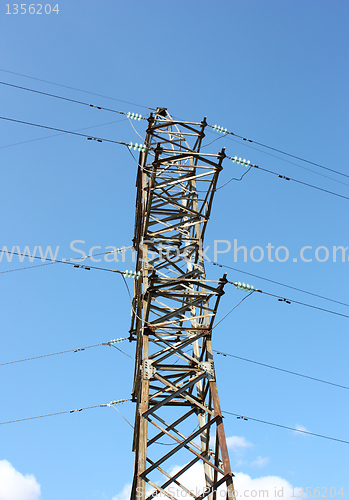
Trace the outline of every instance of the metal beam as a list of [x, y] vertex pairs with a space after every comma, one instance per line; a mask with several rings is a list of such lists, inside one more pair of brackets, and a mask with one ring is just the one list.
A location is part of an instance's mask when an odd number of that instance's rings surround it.
[[[218, 282], [207, 281], [202, 250], [203, 240], [210, 214], [215, 190], [225, 154], [223, 150], [216, 154], [206, 154], [200, 151], [206, 125], [205, 119], [200, 123], [175, 121], [163, 107], [149, 117], [145, 143], [147, 150], [140, 153], [137, 185], [135, 228], [133, 242], [137, 253], [136, 270], [141, 272], [141, 279], [135, 282], [130, 337], [137, 342], [132, 398], [137, 403], [133, 445], [135, 464], [131, 500], [145, 500], [154, 491], [174, 500], [178, 500], [167, 488], [173, 483], [184, 493], [196, 499], [216, 500], [216, 491], [219, 486], [225, 486], [228, 500], [234, 500], [234, 489], [216, 383], [211, 342], [212, 327], [226, 280], [224, 275]], [[202, 462], [206, 491], [196, 498], [178, 478], [198, 463]], [[183, 463], [179, 472], [171, 474], [171, 465]], [[216, 435], [215, 451], [210, 449], [210, 437]], [[175, 445], [166, 453], [158, 444]], [[200, 443], [193, 442], [198, 436]]]

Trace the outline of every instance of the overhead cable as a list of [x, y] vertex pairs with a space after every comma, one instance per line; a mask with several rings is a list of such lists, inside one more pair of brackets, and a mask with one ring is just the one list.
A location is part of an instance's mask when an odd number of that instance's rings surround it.
[[[247, 421], [249, 420], [258, 422], [297, 432], [308, 434], [313, 436], [335, 441], [340, 442], [345, 444], [349, 444], [349, 441], [320, 434], [311, 432], [309, 431], [291, 427], [251, 417], [242, 416], [242, 415], [223, 410], [222, 412], [230, 415], [235, 416], [243, 421]], [[131, 399], [121, 399], [119, 400], [115, 400], [108, 403], [78, 408], [73, 410], [69, 410], [47, 414], [24, 418], [1, 422], [0, 421], [0, 425], [8, 424], [42, 418], [58, 415], [69, 413], [74, 413], [89, 409], [101, 407], [112, 407], [115, 405], [121, 404], [128, 401], [131, 401]]]
[[266, 148], [296, 159], [315, 166], [348, 178], [349, 178], [349, 175], [341, 172], [334, 169], [329, 168], [317, 163], [281, 150], [267, 145], [253, 140], [248, 139], [242, 136], [227, 130], [226, 128], [220, 127], [216, 125], [214, 126], [209, 124], [207, 125], [215, 131], [228, 135], [231, 135], [239, 138], [246, 142], [253, 143]]
[[3, 85], [34, 93], [55, 98], [58, 99], [90, 107], [115, 113], [123, 115], [127, 115], [127, 113], [126, 112], [118, 111], [113, 109], [107, 108], [101, 106], [88, 103], [68, 98], [61, 96], [40, 91], [12, 84], [5, 82], [0, 81], [0, 84]]
[[230, 269], [234, 271], [254, 277], [275, 284], [307, 294], [313, 296], [342, 305], [349, 307], [349, 304], [330, 298], [311, 292], [295, 287], [290, 285], [267, 278], [239, 269], [232, 267], [228, 265], [215, 262], [207, 261], [214, 265], [222, 268], [222, 267]]
[[128, 146], [129, 145], [125, 143], [120, 141], [116, 141], [109, 139], [94, 137], [92, 137], [89, 135], [57, 128], [33, 123], [5, 117], [0, 116], [0, 119], [12, 122], [33, 126], [46, 129], [64, 133], [78, 136], [87, 138], [89, 140], [94, 140], [98, 142], [107, 142], [121, 145]]
[[241, 304], [244, 300], [250, 296], [253, 292], [250, 292], [249, 295], [247, 295], [237, 304], [231, 309], [230, 310], [225, 316], [216, 323], [212, 329], [212, 330], [218, 326], [227, 316]]
[[349, 318], [349, 315], [347, 315], [334, 311], [323, 308], [306, 303], [287, 298], [282, 297], [279, 295], [272, 294], [264, 291], [260, 289], [254, 289], [254, 287], [249, 285], [245, 285], [245, 283], [227, 281], [227, 283], [234, 285], [237, 289], [243, 290], [250, 293], [257, 292], [277, 298], [279, 302], [284, 302], [290, 304], [293, 302], [298, 304], [325, 312], [340, 316], [342, 317]]
[[265, 295], [266, 295], [277, 298], [279, 302], [293, 303], [291, 302], [301, 305], [315, 309], [325, 312], [340, 316], [347, 318], [349, 318], [349, 315], [347, 315], [334, 311], [323, 308], [306, 303], [292, 299], [281, 297], [280, 295], [276, 295], [271, 293], [260, 290], [257, 291], [259, 291]]
[[[24, 144], [41, 140], [43, 140], [60, 136], [65, 135], [65, 133], [57, 133], [59, 134], [54, 134], [49, 136], [41, 137], [24, 141], [19, 142], [11, 144], [0, 146], [0, 149], [9, 148], [7, 147], [12, 147]], [[128, 120], [126, 119], [128, 118], [122, 118], [122, 119], [96, 125], [87, 127], [85, 127], [74, 130], [74, 132], [77, 132], [82, 130], [86, 130], [94, 128], [100, 127], [117, 123]]]
[[222, 414], [223, 413], [229, 414], [235, 416], [243, 421], [245, 421], [249, 420], [258, 422], [290, 430], [297, 432], [303, 433], [318, 437], [335, 441], [347, 444], [349, 444], [349, 441], [336, 438], [311, 432], [309, 431], [291, 427], [258, 419], [250, 417], [243, 416], [240, 414], [238, 414], [227, 411], [222, 410]]
[[[120, 141], [116, 141], [109, 139], [96, 137], [92, 137], [88, 135], [66, 130], [33, 123], [25, 121], [0, 116], [0, 119], [5, 120], [12, 122], [33, 126], [46, 129], [87, 138], [89, 140], [93, 140], [99, 142], [107, 142], [126, 146], [130, 149], [132, 148], [139, 151], [144, 151], [147, 147], [143, 144], [134, 144], [131, 142], [128, 144], [124, 142]], [[277, 176], [286, 180], [295, 182], [320, 191], [325, 192], [349, 201], [349, 197], [334, 192], [302, 181], [281, 175], [276, 172], [271, 171], [258, 166], [258, 165], [248, 163], [246, 166], [253, 167]], [[236, 159], [226, 156], [233, 161]], [[240, 178], [235, 180], [241, 180]]]
[[[107, 342], [81, 347], [79, 348], [66, 350], [47, 354], [41, 355], [36, 356], [28, 358], [6, 362], [0, 363], [0, 367], [1, 366], [17, 363], [24, 362], [41, 358], [53, 356], [67, 353], [72, 352], [80, 352], [90, 348], [94, 348], [100, 346], [110, 346], [115, 347], [115, 343], [118, 343], [129, 339], [125, 338], [117, 338], [119, 339], [114, 339]], [[120, 350], [124, 354], [128, 356], [127, 354]]]
[[[41, 257], [32, 255], [28, 255], [11, 251], [10, 254], [13, 255], [18, 255], [24, 257], [32, 258], [49, 260], [50, 262], [37, 265], [13, 269], [0, 272], [0, 274], [11, 272], [21, 271], [24, 270], [43, 266], [52, 264], [63, 263], [74, 264], [74, 267], [79, 267], [77, 263], [93, 257], [110, 254], [116, 253], [122, 253], [129, 249], [133, 249], [133, 246], [124, 247], [118, 248], [112, 251], [107, 251], [89, 255], [82, 257], [78, 260], [76, 259], [68, 261], [68, 259], [56, 260], [50, 259], [46, 257]], [[112, 271], [113, 270], [101, 268], [104, 270]], [[129, 263], [131, 266], [133, 264]], [[115, 270], [114, 272], [119, 272]]]
[[[52, 263], [73, 265], [75, 268], [79, 268], [87, 270], [95, 269], [93, 270], [99, 270], [121, 274], [123, 277], [132, 278], [138, 280], [141, 276], [141, 271], [136, 272], [132, 270], [127, 270], [123, 271], [116, 269], [103, 268], [96, 266], [79, 264], [79, 261], [69, 261], [64, 259], [60, 260], [49, 259], [47, 256], [45, 259]], [[22, 257], [27, 257], [33, 259], [38, 259], [42, 260], [42, 257], [33, 255], [24, 255], [21, 253], [11, 251], [11, 255], [18, 255]], [[31, 266], [23, 268], [12, 270], [13, 272], [31, 268], [32, 267], [40, 267], [41, 265], [37, 266]], [[98, 254], [94, 254], [94, 256], [105, 254], [111, 254], [117, 251], [109, 251]], [[80, 259], [80, 261], [87, 258], [87, 256]], [[9, 271], [2, 271], [0, 274], [8, 272]]]
[[46, 83], [73, 90], [108, 99], [128, 104], [144, 108], [151, 110], [155, 110], [154, 109], [149, 107], [134, 103], [116, 98], [96, 93], [77, 88], [45, 80], [30, 76], [18, 73], [3, 69], [0, 68], [0, 72], [1, 71], [19, 76]]
[[[249, 144], [243, 145], [248, 148], [252, 149], [261, 153], [277, 159], [284, 162], [310, 172], [314, 174], [331, 180], [332, 181], [339, 183], [343, 185], [349, 186], [349, 183], [343, 181], [330, 176], [299, 164], [293, 161], [288, 160], [285, 158], [276, 155], [266, 151], [264, 151]], [[222, 138], [226, 137], [229, 140], [238, 144], [242, 144], [239, 141], [229, 136], [223, 135], [218, 138]]]
[[333, 191], [328, 190], [303, 181], [279, 174], [278, 173], [264, 168], [245, 160], [246, 159], [238, 158], [237, 156], [233, 157], [227, 156], [227, 158], [233, 161], [243, 165], [250, 169], [252, 167], [261, 171], [269, 173], [287, 181], [292, 181], [305, 186], [313, 188], [313, 189], [321, 191], [344, 199], [349, 200], [349, 197], [340, 194]]
[[[349, 177], [349, 175], [343, 173], [306, 159], [267, 145], [247, 138], [217, 126], [207, 125], [216, 131], [221, 133], [222, 129], [224, 134], [233, 136], [243, 140], [250, 143], [253, 143], [266, 148], [315, 166], [324, 169], [342, 176]], [[155, 109], [150, 107], [108, 96], [92, 92], [69, 86], [45, 80], [11, 71], [0, 68], [0, 71], [15, 75], [50, 84], [77, 91], [82, 92], [89, 94], [132, 105], [145, 108], [155, 112]]]
[[[76, 268], [81, 268], [87, 270], [91, 270], [91, 269], [117, 273], [122, 275], [124, 277], [132, 278], [138, 280], [141, 276], [140, 271], [127, 270], [123, 271], [115, 269], [111, 269], [88, 265], [84, 265], [76, 263], [63, 260], [56, 260], [45, 258], [53, 263], [55, 263], [72, 265]], [[256, 291], [276, 298], [280, 301], [284, 301], [288, 303], [292, 302], [308, 307], [326, 312], [343, 317], [349, 318], [349, 316], [341, 313], [323, 308], [306, 303], [298, 301], [291, 299], [287, 299], [274, 294], [257, 289]], [[16, 252], [10, 252], [14, 255], [19, 255], [23, 256], [24, 255]], [[31, 256], [31, 258], [42, 259], [42, 257], [36, 256]], [[228, 283], [236, 286], [236, 282], [232, 282], [228, 281]], [[221, 267], [223, 266], [216, 263], [212, 263]], [[113, 251], [105, 253], [115, 253]], [[8, 271], [2, 271], [0, 274], [6, 272]], [[234, 307], [231, 311], [238, 306], [234, 306]], [[41, 267], [39, 266], [31, 266], [34, 267]], [[27, 254], [25, 257], [29, 257]], [[223, 267], [229, 267], [228, 265]], [[28, 270], [28, 267], [24, 268]], [[15, 269], [18, 271], [21, 269]], [[99, 254], [95, 254], [96, 256]]]
[[220, 351], [213, 349], [219, 355], [232, 357], [240, 360], [245, 361], [262, 366], [294, 375], [305, 378], [315, 381], [335, 386], [341, 388], [349, 390], [349, 387], [317, 378], [292, 371], [277, 367], [267, 364], [253, 360], [228, 353]]
[[108, 407], [124, 403], [122, 402], [131, 401], [131, 399], [122, 399], [118, 400], [115, 400], [108, 403], [79, 408], [72, 410], [67, 410], [59, 412], [52, 413], [29, 417], [18, 419], [8, 421], [0, 422], [0, 425], [8, 424], [17, 422], [30, 420], [53, 416], [62, 414], [80, 412], [84, 410], [101, 407]]
[[51, 265], [57, 263], [55, 262], [57, 261], [53, 262], [44, 263], [36, 265], [28, 266], [20, 268], [13, 269], [2, 271], [0, 273], [1, 274], [13, 272], [21, 271], [34, 268], [41, 267], [47, 265]]

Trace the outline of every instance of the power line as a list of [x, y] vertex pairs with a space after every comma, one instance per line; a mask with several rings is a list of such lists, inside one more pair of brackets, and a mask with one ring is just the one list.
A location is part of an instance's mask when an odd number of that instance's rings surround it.
[[108, 142], [121, 145], [128, 146], [126, 143], [109, 139], [104, 139], [88, 136], [90, 135], [82, 134], [77, 132], [69, 131], [62, 129], [47, 126], [24, 121], [18, 120], [0, 116], [0, 120], [1, 119], [17, 123], [19, 123], [33, 126], [50, 130], [52, 130], [68, 134], [77, 135], [77, 136], [84, 137], [90, 140], [93, 139], [93, 140], [97, 140], [99, 142]]
[[[71, 262], [63, 260], [55, 260], [45, 257], [45, 260], [48, 260], [53, 263], [61, 264], [65, 264], [72, 265], [77, 268], [82, 268], [88, 270], [92, 269], [118, 273], [123, 275], [123, 271], [118, 270], [114, 269], [103, 268], [95, 266], [87, 265], [87, 266], [79, 264], [78, 262]], [[29, 255], [24, 255], [20, 253], [10, 251], [12, 255], [18, 255], [24, 257], [28, 257], [29, 259]], [[31, 255], [30, 258], [37, 259], [42, 259], [42, 257]], [[32, 267], [41, 267], [39, 266], [29, 266], [29, 268]], [[13, 270], [13, 271], [22, 270], [20, 269], [15, 269], [17, 270]], [[4, 272], [8, 272], [3, 270], [0, 274]], [[99, 255], [100, 254], [95, 254], [95, 256]], [[109, 253], [114, 253], [112, 252], [106, 252]], [[24, 269], [28, 269], [26, 268], [21, 268]]]
[[[349, 315], [347, 315], [330, 310], [302, 302], [291, 299], [289, 299], [283, 298], [278, 295], [270, 294], [272, 293], [265, 292], [259, 289], [254, 289], [246, 296], [235, 306], [216, 324], [214, 328], [226, 318], [237, 306], [241, 304], [241, 302], [251, 295], [253, 292], [257, 292], [277, 298], [278, 298], [278, 301], [287, 302], [285, 303], [290, 304], [293, 302], [298, 304], [325, 312], [340, 316], [342, 317], [349, 318]], [[237, 286], [237, 283], [231, 282], [232, 281], [227, 281], [227, 283]], [[248, 291], [247, 289], [244, 291]]]
[[233, 285], [237, 287], [235, 288], [241, 289], [245, 291], [250, 291], [251, 289], [251, 293], [247, 296], [254, 292], [257, 292], [274, 297], [278, 299], [278, 301], [284, 302], [288, 304], [291, 304], [292, 302], [305, 306], [340, 316], [347, 318], [349, 318], [349, 315], [347, 315], [323, 308], [306, 303], [287, 298], [281, 297], [278, 295], [272, 294], [268, 292], [266, 292], [260, 289], [253, 289], [255, 288], [249, 286], [245, 287], [245, 284], [241, 284], [241, 282], [234, 282], [228, 281], [226, 282]]
[[109, 403], [96, 405], [85, 407], [80, 408], [72, 410], [67, 410], [59, 412], [52, 413], [29, 417], [13, 420], [8, 421], [0, 422], [0, 425], [13, 423], [23, 421], [31, 420], [36, 419], [53, 416], [63, 414], [69, 413], [80, 412], [84, 410], [101, 407], [110, 407], [117, 404], [120, 404], [127, 401], [131, 401], [131, 399], [122, 399], [120, 400], [116, 400]]
[[[28, 143], [46, 139], [51, 138], [57, 137], [62, 135], [66, 135], [64, 133], [61, 133], [48, 136], [33, 139], [7, 145], [1, 146], [0, 145], [0, 149], [11, 147]], [[94, 128], [100, 127], [117, 123], [128, 120], [126, 119], [128, 118], [124, 118], [122, 119], [109, 122], [97, 125], [81, 128], [75, 130], [74, 132], [77, 132], [82, 130], [86, 130]]]
[[[136, 106], [155, 111], [155, 108], [153, 108], [146, 106], [127, 101], [104, 95], [69, 86], [49, 81], [7, 70], [0, 68], [0, 71], [19, 76], [61, 87], [85, 93], [96, 96], [101, 97], [120, 102]], [[251, 140], [230, 131], [226, 131], [224, 135], [229, 135], [237, 137], [242, 140], [247, 142], [256, 144], [279, 153], [299, 160], [304, 162], [329, 171], [349, 178], [349, 175], [343, 173], [306, 159], [267, 145], [256, 141]], [[215, 127], [211, 125], [207, 125], [213, 129], [215, 129]]]
[[[82, 266], [77, 263], [92, 257], [103, 255], [116, 253], [120, 253], [120, 252], [134, 247], [130, 246], [112, 251], [108, 251], [95, 254], [88, 255], [77, 260], [67, 259], [58, 260], [50, 259], [47, 257], [41, 257], [33, 255], [28, 255], [12, 251], [8, 253], [12, 255], [17, 255], [24, 258], [25, 257], [38, 259], [43, 260], [41, 259], [49, 260], [49, 262], [37, 265], [20, 268], [13, 269], [11, 270], [1, 271], [0, 274], [25, 270], [28, 269], [40, 267], [51, 264], [66, 264], [73, 265], [78, 268], [84, 268], [88, 270], [93, 269], [119, 273], [123, 274], [123, 272], [118, 270], [114, 270], [105, 268], [101, 268], [96, 266]], [[5, 252], [2, 249], [1, 252]]]
[[212, 330], [218, 326], [230, 313], [234, 310], [246, 299], [254, 292], [252, 292], [250, 293], [244, 297], [243, 298], [240, 302], [233, 307], [221, 320], [216, 323], [212, 329]]
[[223, 413], [229, 414], [235, 416], [239, 419], [246, 420], [250, 420], [270, 425], [275, 426], [286, 429], [311, 435], [318, 437], [348, 444], [349, 444], [349, 441], [344, 440], [328, 436], [315, 433], [308, 431], [295, 428], [279, 424], [250, 417], [242, 416], [239, 414], [237, 414], [230, 412], [222, 410], [222, 414]]
[[0, 81], [0, 84], [3, 85], [30, 92], [42, 95], [47, 96], [66, 101], [70, 102], [75, 103], [89, 107], [96, 108], [101, 110], [105, 110], [111, 112], [119, 114], [126, 115], [127, 113], [108, 108], [103, 107], [84, 102], [56, 95], [33, 89], [12, 84], [5, 82]]
[[298, 291], [316, 297], [342, 305], [349, 307], [349, 304], [341, 302], [337, 300], [333, 299], [317, 294], [283, 283], [273, 280], [239, 269], [232, 267], [228, 265], [222, 264], [215, 262], [207, 261], [212, 264], [222, 268], [222, 267], [230, 269], [234, 271], [254, 277], [265, 281]]
[[[288, 303], [292, 303], [292, 302], [308, 307], [326, 312], [343, 317], [349, 318], [349, 316], [341, 313], [323, 308], [299, 301], [291, 299], [287, 299], [274, 294], [257, 289], [258, 292], [267, 295], [277, 298], [281, 301], [284, 301]], [[72, 265], [77, 268], [82, 268], [88, 270], [92, 269], [105, 271], [110, 272], [114, 272], [120, 274], [124, 277], [124, 272], [116, 269], [111, 269], [94, 266], [89, 265], [87, 266], [72, 262], [61, 260], [55, 260], [46, 258], [44, 259], [48, 260], [53, 263], [65, 264]], [[302, 290], [298, 289], [299, 291], [320, 297], [324, 299], [339, 303], [344, 305], [348, 305], [347, 304], [336, 301]], [[13, 272], [22, 270], [27, 269], [31, 267], [41, 267], [41, 265], [37, 266], [30, 266], [25, 268], [12, 270]], [[212, 264], [233, 269], [229, 266], [223, 265], [216, 263], [212, 263]], [[17, 255], [24, 256], [22, 254], [15, 252], [11, 252], [12, 255]], [[42, 257], [32, 255], [31, 258], [42, 259]], [[235, 285], [235, 282], [228, 281], [229, 284]], [[8, 271], [2, 271], [0, 274], [3, 273], [10, 272]], [[227, 315], [218, 322], [220, 323]], [[104, 252], [107, 253], [115, 253], [112, 251], [110, 252]], [[29, 257], [27, 254], [23, 257]], [[230, 312], [235, 309], [236, 305]], [[101, 254], [95, 254], [96, 256]], [[245, 274], [251, 274], [250, 272]], [[243, 301], [240, 301], [238, 305]], [[219, 325], [217, 323], [215, 326]], [[242, 272], [242, 271], [236, 270]]]
[[73, 410], [69, 410], [58, 412], [29, 417], [13, 420], [8, 421], [0, 422], [0, 425], [13, 423], [23, 421], [41, 418], [53, 416], [67, 413], [80, 412], [80, 411], [99, 407], [103, 405], [95, 405], [93, 406], [85, 407]]
[[108, 96], [92, 92], [61, 84], [49, 81], [18, 73], [10, 71], [3, 69], [0, 68], [0, 72], [1, 71], [23, 77], [42, 82], [73, 90], [74, 90], [96, 96], [101, 97], [120, 102], [136, 106], [144, 108], [151, 110], [155, 110], [154, 109], [149, 107], [138, 104], [123, 100]]
[[135, 359], [135, 358], [126, 353], [122, 350], [112, 343], [112, 344], [109, 345], [112, 347], [113, 347], [128, 357], [133, 360]]
[[[101, 343], [93, 345], [51, 353], [12, 361], [1, 363], [0, 362], [0, 366], [17, 363], [24, 362], [41, 358], [53, 356], [73, 352], [80, 352], [90, 348], [93, 348], [101, 346], [107, 346], [114, 347], [121, 352], [132, 359], [135, 359], [117, 347], [115, 344], [129, 339], [127, 338], [121, 338], [119, 339], [115, 339], [108, 342]], [[302, 374], [281, 368], [277, 367], [253, 360], [230, 354], [225, 352], [214, 350], [219, 355], [232, 357], [238, 359], [252, 363], [270, 368], [316, 381], [327, 384], [342, 388], [349, 390], [349, 387], [338, 384]], [[234, 309], [244, 300], [249, 296], [245, 296], [231, 311], [214, 326], [214, 328]]]
[[280, 301], [285, 302], [289, 304], [294, 303], [308, 307], [336, 315], [347, 318], [349, 318], [349, 315], [347, 315], [337, 312], [323, 308], [306, 303], [299, 301], [291, 299], [284, 298], [274, 294], [260, 290], [256, 290], [259, 291], [259, 292], [269, 296], [277, 298], [279, 302]]
[[[109, 139], [102, 138], [92, 137], [88, 135], [62, 129], [42, 125], [15, 119], [0, 116], [0, 120], [1, 119], [17, 123], [24, 124], [37, 127], [55, 131], [87, 138], [89, 140], [95, 140], [98, 142], [107, 142], [127, 146], [129, 149], [129, 145], [125, 143], [120, 141], [116, 141]], [[256, 165], [250, 165], [250, 166], [269, 173], [285, 179], [289, 181], [293, 181], [311, 188], [325, 192], [344, 199], [349, 200], [349, 197], [339, 194], [329, 190], [324, 189], [302, 181], [288, 177], [283, 176], [277, 173], [263, 168]], [[231, 160], [234, 161], [234, 158], [226, 156]], [[235, 180], [241, 180], [240, 178]]]
[[[258, 148], [252, 146], [248, 144], [244, 144], [246, 145], [244, 146], [267, 155], [292, 165], [297, 166], [297, 167], [307, 171], [311, 172], [316, 175], [326, 178], [343, 185], [349, 186], [349, 184], [333, 177], [331, 177], [315, 170], [311, 169], [299, 164], [276, 155], [262, 150]], [[224, 134], [219, 138], [225, 137], [229, 140], [238, 144], [240, 144], [240, 142]]]
[[3, 271], [0, 272], [0, 274], [14, 272], [21, 271], [34, 268], [41, 267], [47, 265], [51, 265], [55, 263], [56, 263], [56, 261], [54, 262], [50, 262], [36, 265], [24, 267], [23, 268], [19, 268]]
[[[284, 301], [288, 303], [292, 303], [292, 302], [308, 307], [326, 312], [343, 317], [349, 318], [349, 315], [347, 315], [334, 311], [323, 308], [306, 303], [291, 299], [287, 299], [271, 293], [263, 291], [258, 288], [257, 292], [277, 298], [281, 301]], [[44, 258], [48, 260], [53, 263], [65, 264], [72, 265], [77, 268], [82, 268], [88, 270], [92, 269], [105, 271], [110, 272], [114, 272], [120, 274], [124, 277], [124, 272], [116, 269], [111, 269], [94, 266], [89, 265], [87, 266], [72, 262], [62, 260], [56, 261], [52, 259]], [[25, 268], [12, 270], [13, 271], [18, 271], [30, 268], [31, 267], [41, 267], [41, 265], [37, 266], [30, 266]], [[217, 265], [221, 267], [231, 267], [229, 266], [224, 266], [220, 264], [211, 262], [212, 264]], [[17, 255], [24, 256], [22, 254], [15, 252], [11, 252], [12, 255]], [[42, 259], [42, 257], [32, 255], [31, 258]], [[234, 282], [228, 281], [229, 285], [230, 284], [236, 285]], [[4, 273], [9, 271], [2, 271], [0, 274]], [[227, 315], [218, 322], [220, 323]], [[29, 257], [27, 254], [23, 257]], [[113, 251], [111, 252], [105, 252], [108, 253], [114, 253]], [[305, 293], [311, 293], [309, 292], [302, 291]], [[230, 312], [235, 309], [236, 305]], [[238, 305], [243, 301], [240, 301]], [[332, 299], [326, 299], [329, 300], [334, 300]], [[219, 325], [217, 323], [215, 326]], [[94, 254], [97, 256], [98, 254]]]
[[297, 183], [320, 191], [325, 192], [344, 199], [349, 200], [349, 197], [340, 194], [320, 187], [314, 185], [303, 181], [279, 174], [276, 172], [266, 169], [255, 164], [241, 160], [241, 158], [227, 156], [227, 158], [233, 161], [233, 162], [237, 161], [237, 163], [241, 163], [248, 167], [252, 167], [265, 172], [269, 173], [287, 181], [292, 181]]
[[252, 167], [249, 168], [243, 173], [240, 178], [236, 178], [234, 177], [229, 180], [222, 185], [216, 188], [214, 191], [217, 191], [223, 188], [232, 181], [234, 180], [237, 181], [241, 181], [246, 174], [250, 171]]
[[320, 191], [325, 192], [344, 199], [349, 200], [349, 197], [340, 194], [308, 183], [289, 177], [283, 176], [273, 171], [272, 171], [258, 166], [254, 166], [260, 170], [264, 171], [273, 175], [275, 175], [288, 181], [292, 181], [297, 183]]
[[[0, 366], [17, 363], [24, 362], [41, 358], [53, 356], [71, 352], [78, 352], [83, 351], [90, 348], [94, 348], [100, 346], [106, 346], [115, 347], [114, 343], [120, 342], [125, 340], [129, 340], [126, 338], [119, 338], [121, 339], [116, 339], [106, 342], [93, 345], [86, 346], [74, 349], [71, 349], [57, 352], [41, 355], [36, 356], [28, 358], [6, 362], [0, 363]], [[119, 349], [122, 353], [128, 356], [128, 355]]]
[[115, 409], [128, 424], [134, 429], [134, 427], [126, 418], [118, 408], [115, 407], [117, 406], [112, 405], [108, 405], [111, 407]]
[[[299, 160], [304, 162], [337, 174], [345, 177], [349, 178], [349, 175], [343, 173], [339, 171], [329, 168], [317, 163], [281, 150], [267, 145], [259, 142], [248, 139], [242, 136], [226, 130], [221, 128], [222, 132], [227, 135], [231, 135], [239, 138], [246, 142], [253, 143], [271, 150], [275, 151], [279, 153]], [[208, 126], [217, 131], [217, 126], [208, 125]]]
[[[36, 419], [69, 413], [82, 412], [80, 411], [101, 407], [114, 407], [114, 405], [121, 404], [128, 401], [131, 401], [131, 399], [122, 399], [120, 400], [112, 401], [108, 403], [96, 405], [58, 412], [29, 417], [18, 419], [8, 421], [0, 422], [0, 426], [1, 425]], [[227, 411], [222, 410], [222, 412], [236, 417], [245, 421], [250, 420], [282, 428], [311, 435], [322, 438], [344, 443], [349, 445], [349, 441], [344, 440], [299, 429], [290, 427], [283, 425], [262, 420], [251, 417], [241, 416], [241, 414], [237, 414]]]
[[266, 367], [294, 375], [312, 380], [323, 383], [335, 386], [341, 388], [349, 390], [349, 387], [338, 384], [321, 379], [310, 376], [309, 376], [292, 371], [277, 367], [267, 364], [253, 360], [234, 355], [225, 352], [214, 350], [218, 355], [227, 356], [235, 358], [241, 360]]
[[[84, 102], [68, 98], [61, 96], [40, 91], [12, 84], [5, 82], [0, 81], [0, 84], [19, 89], [42, 95], [52, 97], [57, 99], [75, 103], [86, 106], [90, 108], [94, 108], [119, 114], [127, 116], [126, 112], [116, 110], [100, 106]], [[140, 116], [139, 119], [146, 120], [146, 118]]]

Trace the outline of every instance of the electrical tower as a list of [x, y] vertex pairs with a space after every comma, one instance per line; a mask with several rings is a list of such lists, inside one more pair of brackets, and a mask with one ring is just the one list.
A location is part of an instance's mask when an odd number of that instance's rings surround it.
[[[223, 497], [217, 493], [217, 488], [225, 488], [227, 500], [235, 499], [233, 482], [216, 383], [212, 352], [211, 334], [216, 313], [226, 280], [225, 275], [218, 281], [206, 279], [204, 264], [203, 243], [218, 177], [225, 154], [224, 149], [218, 154], [201, 154], [200, 150], [206, 124], [206, 118], [200, 123], [178, 121], [172, 118], [165, 108], [159, 108], [149, 116], [145, 144], [141, 149], [138, 167], [134, 247], [137, 251], [136, 270], [142, 277], [134, 282], [130, 339], [137, 341], [134, 380], [132, 394], [136, 407], [133, 447], [135, 463], [131, 500], [145, 500], [160, 496], [176, 500], [184, 495], [188, 498], [215, 500]], [[197, 463], [201, 464], [205, 490], [191, 492], [181, 483], [182, 475], [197, 471]]]

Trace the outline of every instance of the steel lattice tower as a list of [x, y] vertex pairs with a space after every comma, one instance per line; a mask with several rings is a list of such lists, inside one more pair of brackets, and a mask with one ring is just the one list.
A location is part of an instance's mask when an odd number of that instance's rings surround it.
[[[134, 381], [132, 394], [136, 409], [133, 449], [135, 453], [135, 465], [131, 500], [144, 500], [161, 494], [174, 500], [187, 494], [189, 498], [216, 500], [218, 487], [225, 487], [228, 500], [235, 499], [233, 482], [216, 383], [212, 352], [211, 333], [218, 305], [226, 280], [225, 275], [218, 281], [210, 281], [206, 279], [202, 246], [218, 177], [225, 154], [224, 149], [217, 155], [201, 153], [200, 149], [206, 125], [206, 119], [199, 123], [174, 120], [163, 107], [149, 117], [145, 142], [146, 150], [140, 152], [138, 170], [134, 246], [137, 252], [136, 271], [141, 273], [141, 279], [135, 280], [130, 338], [137, 341]], [[181, 482], [182, 474], [190, 472], [197, 463], [201, 463], [206, 489], [199, 494], [191, 492]], [[186, 465], [177, 470], [171, 470], [173, 463]]]

